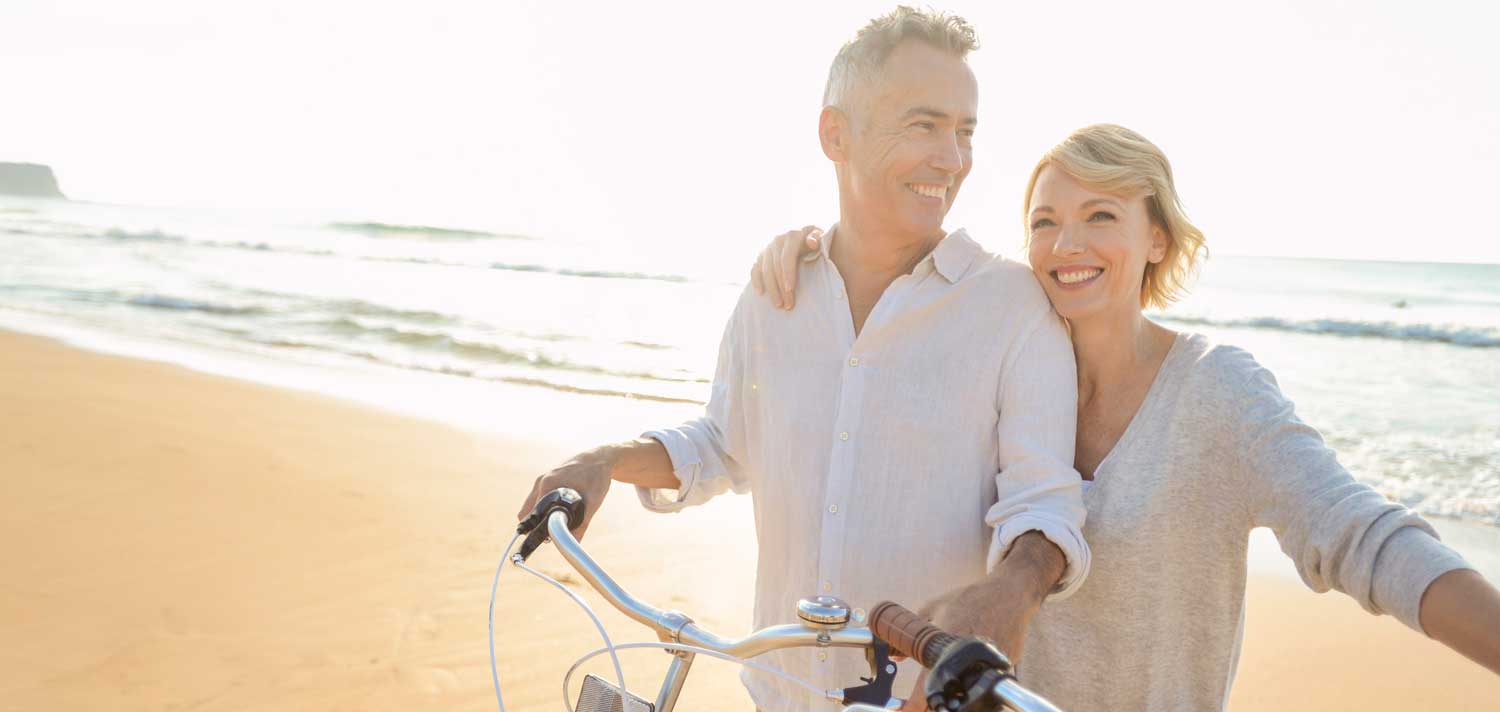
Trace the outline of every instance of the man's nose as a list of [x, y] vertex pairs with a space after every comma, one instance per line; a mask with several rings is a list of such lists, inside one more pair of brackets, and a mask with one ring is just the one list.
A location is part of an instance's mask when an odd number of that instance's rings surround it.
[[964, 166], [964, 156], [956, 134], [950, 134], [946, 138], [939, 140], [930, 159], [930, 165], [935, 169], [950, 175], [955, 175], [961, 172]]

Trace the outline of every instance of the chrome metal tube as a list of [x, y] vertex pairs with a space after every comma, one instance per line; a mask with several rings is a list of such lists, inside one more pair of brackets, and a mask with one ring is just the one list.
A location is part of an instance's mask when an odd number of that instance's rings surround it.
[[675, 706], [696, 654], [690, 652], [678, 651], [670, 664], [662, 687], [656, 700], [655, 706], [656, 712], [673, 712]]
[[[690, 623], [682, 627], [676, 642], [702, 647], [742, 658], [754, 657], [772, 650], [794, 647], [844, 647], [867, 648], [873, 643], [873, 635], [868, 628], [858, 626], [829, 631], [821, 631], [793, 624], [768, 627], [737, 639], [721, 637]], [[561, 554], [587, 582], [617, 609], [632, 619], [650, 628], [664, 639], [671, 639], [674, 621], [665, 612], [641, 601], [617, 584], [583, 549], [567, 528], [566, 513], [556, 512], [549, 517], [547, 524], [549, 533]], [[820, 635], [826, 636], [826, 640], [820, 640]]]
[[[794, 647], [845, 647], [866, 648], [873, 644], [873, 635], [868, 628], [854, 627], [831, 631], [818, 631], [794, 624], [788, 624], [768, 627], [737, 639], [725, 639], [691, 624], [684, 628], [681, 634], [681, 642], [712, 649], [742, 658], [754, 657], [773, 650]], [[826, 641], [820, 641], [820, 635], [826, 636]]]
[[641, 601], [619, 586], [584, 550], [568, 529], [566, 513], [558, 511], [551, 514], [547, 521], [548, 532], [560, 553], [589, 584], [609, 601], [613, 606], [632, 619], [651, 628], [659, 634], [666, 632], [666, 613]]
[[1007, 707], [1018, 712], [1061, 712], [1058, 708], [1044, 698], [1024, 688], [1013, 678], [1007, 678], [996, 685], [993, 691], [1003, 702]]

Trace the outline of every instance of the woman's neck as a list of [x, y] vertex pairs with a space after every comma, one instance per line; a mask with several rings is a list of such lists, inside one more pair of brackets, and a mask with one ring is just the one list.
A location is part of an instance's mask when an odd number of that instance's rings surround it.
[[1119, 386], [1145, 376], [1149, 369], [1153, 378], [1176, 334], [1152, 322], [1137, 308], [1113, 314], [1102, 314], [1069, 323], [1077, 362], [1080, 403], [1091, 400], [1095, 393], [1115, 391]]

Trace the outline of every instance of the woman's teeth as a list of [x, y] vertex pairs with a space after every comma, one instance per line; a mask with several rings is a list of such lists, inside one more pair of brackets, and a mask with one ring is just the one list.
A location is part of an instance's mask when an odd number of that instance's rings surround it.
[[1057, 277], [1060, 282], [1064, 284], [1074, 284], [1087, 281], [1102, 273], [1102, 269], [1096, 268], [1091, 269], [1073, 270], [1064, 272], [1059, 270]]

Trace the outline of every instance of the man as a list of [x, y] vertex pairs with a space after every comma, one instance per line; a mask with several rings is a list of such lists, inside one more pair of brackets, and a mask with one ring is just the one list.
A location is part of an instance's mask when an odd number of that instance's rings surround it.
[[[863, 609], [884, 598], [916, 604], [957, 588], [990, 604], [971, 627], [1017, 654], [1028, 622], [1046, 596], [1069, 593], [1088, 572], [1080, 478], [1071, 466], [1077, 404], [1074, 361], [1064, 329], [1026, 267], [986, 253], [961, 230], [946, 235], [941, 225], [971, 167], [971, 140], [977, 120], [977, 84], [964, 58], [976, 46], [972, 29], [960, 18], [902, 7], [864, 27], [834, 60], [818, 125], [824, 154], [835, 164], [841, 218], [803, 278], [798, 310], [780, 311], [747, 289], [726, 326], [707, 412], [695, 421], [581, 454], [538, 479], [520, 515], [543, 493], [564, 485], [581, 491], [591, 508], [577, 533], [581, 536], [613, 480], [635, 484], [647, 509], [672, 512], [730, 490], [752, 493], [759, 547], [754, 623], [758, 627], [794, 621], [796, 599], [815, 594], [838, 596]], [[869, 669], [857, 650], [771, 652], [766, 661], [827, 688], [853, 686]], [[829, 708], [830, 703], [769, 675], [747, 670], [742, 677], [758, 707], [768, 712]], [[911, 696], [917, 670], [907, 662], [897, 679], [896, 693]]]

